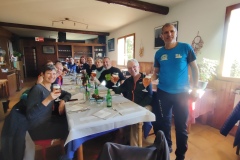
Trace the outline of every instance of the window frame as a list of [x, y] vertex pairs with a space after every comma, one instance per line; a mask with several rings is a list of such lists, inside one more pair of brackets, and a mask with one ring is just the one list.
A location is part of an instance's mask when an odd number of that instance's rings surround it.
[[240, 78], [227, 77], [223, 77], [222, 75], [224, 59], [225, 55], [226, 44], [227, 40], [227, 36], [229, 24], [231, 13], [232, 10], [237, 9], [239, 8], [240, 10], [240, 3], [239, 3], [237, 4], [236, 4], [226, 7], [225, 20], [224, 24], [223, 41], [221, 56], [220, 61], [220, 69], [218, 73], [219, 77], [219, 79], [229, 81], [235, 82], [239, 82]]
[[[133, 34], [130, 34], [117, 38], [117, 55], [118, 53], [118, 43], [119, 39], [125, 38], [124, 39], [124, 45], [126, 41], [127, 36], [128, 37], [133, 36], [134, 43], [133, 44], [133, 58], [135, 58], [135, 41], [136, 37], [135, 39], [135, 33], [131, 33]], [[119, 65], [118, 63], [118, 59], [117, 60], [117, 66], [121, 67], [125, 67], [125, 65]], [[123, 46], [126, 47], [125, 45]], [[118, 55], [116, 56], [118, 57]], [[125, 51], [125, 48], [124, 49]]]

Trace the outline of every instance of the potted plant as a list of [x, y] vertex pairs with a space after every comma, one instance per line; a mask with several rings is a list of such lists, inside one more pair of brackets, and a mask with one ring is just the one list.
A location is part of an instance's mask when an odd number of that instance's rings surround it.
[[205, 89], [208, 83], [213, 77], [215, 74], [216, 76], [216, 68], [218, 64], [218, 61], [217, 60], [213, 60], [205, 58], [203, 58], [202, 62], [198, 64], [199, 70], [199, 80], [198, 87], [201, 89]]
[[14, 50], [13, 55], [15, 58], [14, 62], [15, 61], [20, 60], [20, 59], [22, 55], [20, 52], [16, 51], [15, 52]]

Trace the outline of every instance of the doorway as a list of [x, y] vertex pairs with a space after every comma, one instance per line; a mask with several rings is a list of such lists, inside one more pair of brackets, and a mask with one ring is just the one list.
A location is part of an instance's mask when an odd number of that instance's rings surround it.
[[38, 75], [37, 64], [37, 60], [36, 47], [24, 47], [24, 58], [25, 66], [24, 71], [25, 73], [25, 77], [37, 77]]

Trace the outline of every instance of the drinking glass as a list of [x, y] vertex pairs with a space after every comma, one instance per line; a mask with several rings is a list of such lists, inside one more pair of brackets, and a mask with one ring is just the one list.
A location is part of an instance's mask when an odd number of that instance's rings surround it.
[[81, 87], [82, 81], [81, 76], [79, 74], [76, 79], [76, 85]]
[[[61, 92], [61, 86], [58, 84], [53, 84], [53, 92], [57, 92], [55, 91]], [[56, 102], [60, 101], [59, 97], [55, 99]]]
[[96, 70], [92, 70], [91, 75], [91, 76], [95, 78], [96, 76]]
[[118, 83], [119, 77], [117, 72], [114, 72], [112, 76], [113, 76], [114, 85], [111, 87], [118, 87], [116, 85], [117, 81]]
[[151, 77], [152, 76], [148, 75], [144, 78], [143, 79], [143, 84], [145, 88], [145, 89], [144, 89], [141, 91], [148, 92], [146, 89], [146, 87], [151, 83]]

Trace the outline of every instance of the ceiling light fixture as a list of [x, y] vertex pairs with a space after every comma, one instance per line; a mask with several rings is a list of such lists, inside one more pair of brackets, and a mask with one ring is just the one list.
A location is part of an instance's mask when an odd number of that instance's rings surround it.
[[77, 23], [81, 24], [86, 26], [86, 29], [88, 29], [88, 24], [85, 23], [72, 20], [68, 19], [70, 18], [65, 18], [64, 20], [52, 21], [52, 26], [54, 26], [54, 23], [58, 23], [59, 22], [63, 24], [65, 24], [62, 22], [68, 21], [73, 22], [73, 24], [75, 27]]

